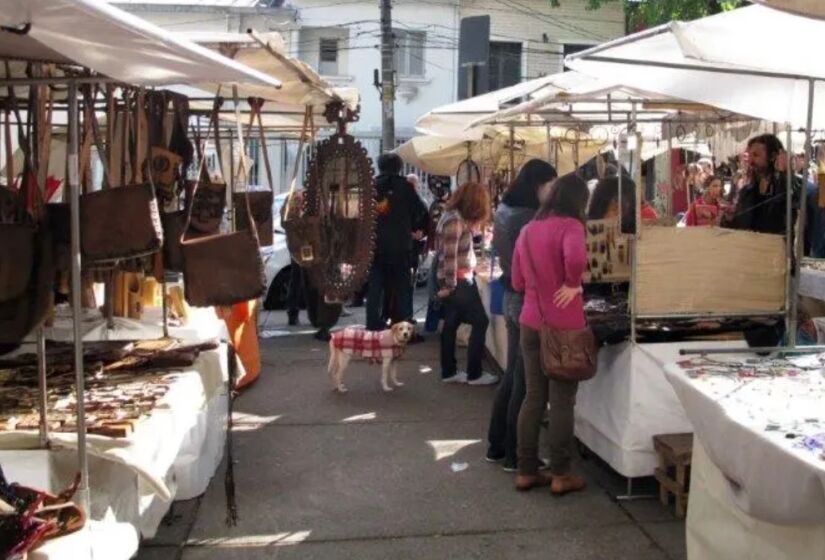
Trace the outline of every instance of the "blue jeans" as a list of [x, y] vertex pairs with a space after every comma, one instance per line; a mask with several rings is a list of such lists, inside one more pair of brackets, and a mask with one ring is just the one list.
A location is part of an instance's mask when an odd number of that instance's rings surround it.
[[522, 294], [505, 290], [503, 307], [508, 337], [507, 342], [508, 349], [506, 369], [498, 389], [493, 405], [488, 434], [488, 455], [492, 457], [504, 457], [507, 465], [517, 465], [517, 433], [518, 419], [525, 393], [525, 380], [524, 363], [520, 345], [520, 316], [524, 299]]

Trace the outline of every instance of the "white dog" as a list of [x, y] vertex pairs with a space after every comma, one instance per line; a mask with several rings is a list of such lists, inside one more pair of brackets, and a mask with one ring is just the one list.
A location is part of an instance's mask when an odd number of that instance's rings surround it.
[[370, 331], [360, 328], [349, 328], [333, 333], [330, 342], [330, 356], [328, 371], [331, 376], [334, 390], [344, 393], [348, 391], [342, 380], [350, 361], [354, 356], [369, 360], [382, 362], [382, 375], [381, 382], [383, 390], [388, 392], [393, 390], [387, 382], [391, 379], [395, 386], [404, 386], [397, 378], [396, 362], [400, 357], [414, 332], [414, 325], [408, 322], [395, 323], [390, 329], [382, 331]]

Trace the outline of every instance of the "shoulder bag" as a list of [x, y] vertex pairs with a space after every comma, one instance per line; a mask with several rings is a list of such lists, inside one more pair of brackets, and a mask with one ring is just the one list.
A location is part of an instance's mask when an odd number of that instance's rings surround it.
[[[188, 208], [186, 223], [181, 234], [180, 243], [183, 256], [183, 269], [185, 298], [189, 304], [197, 307], [226, 306], [259, 298], [265, 293], [266, 285], [264, 267], [259, 248], [257, 228], [253, 219], [248, 230], [242, 230], [227, 234], [215, 234], [195, 239], [186, 239], [192, 218], [194, 204]], [[193, 192], [193, 201], [197, 196], [199, 185], [196, 181]], [[217, 112], [212, 115], [217, 132]], [[205, 165], [205, 159], [201, 157], [201, 171]], [[247, 206], [247, 211], [251, 214], [251, 210]]]
[[[223, 98], [217, 97], [213, 105], [210, 129], [207, 133], [207, 137], [214, 126], [216, 157], [222, 176], [220, 181], [213, 181], [208, 172], [206, 165], [200, 165], [200, 172], [197, 177], [196, 181], [187, 182], [187, 209], [191, 210], [191, 216], [188, 220], [193, 231], [203, 234], [213, 234], [219, 231], [223, 218], [226, 202], [226, 179], [225, 168], [223, 164], [219, 130], [219, 120], [217, 116], [223, 103]], [[206, 141], [201, 148], [200, 138], [196, 138], [198, 149], [198, 157], [202, 163], [205, 159], [205, 151]]]
[[[257, 117], [260, 147], [267, 175], [269, 190], [248, 192], [248, 187], [245, 192], [233, 192], [233, 207], [235, 211], [235, 221], [237, 229], [249, 229], [249, 221], [247, 207], [251, 208], [252, 216], [258, 231], [261, 246], [270, 246], [274, 243], [273, 235], [274, 227], [273, 212], [274, 194], [273, 189], [274, 185], [261, 114], [263, 100], [258, 98], [249, 98], [248, 103], [251, 109], [249, 126], [246, 137], [251, 137], [253, 123]], [[247, 205], [245, 199], [249, 201]]]
[[[598, 345], [595, 336], [590, 328], [567, 330], [556, 329], [548, 326], [542, 310], [541, 300], [537, 297], [537, 303], [542, 321], [542, 326], [540, 330], [540, 357], [542, 369], [548, 377], [561, 380], [572, 381], [583, 381], [593, 378], [597, 372]], [[539, 282], [529, 246], [529, 239], [525, 238], [524, 246], [526, 259], [531, 269], [534, 281]]]

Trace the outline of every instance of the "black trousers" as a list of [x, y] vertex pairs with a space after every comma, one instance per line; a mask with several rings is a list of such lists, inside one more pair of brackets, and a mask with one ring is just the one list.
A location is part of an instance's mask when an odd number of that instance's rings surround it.
[[308, 274], [303, 274], [304, 282], [304, 290], [307, 312], [311, 325], [320, 330], [328, 330], [335, 326], [339, 318], [342, 311], [342, 305], [338, 304], [327, 304], [324, 299], [323, 294], [318, 291], [310, 282]]
[[304, 303], [304, 276], [303, 271], [297, 263], [293, 261], [290, 268], [290, 282], [287, 297], [287, 311], [289, 317], [297, 318], [301, 307]]
[[385, 306], [390, 305], [389, 316], [392, 324], [411, 319], [413, 314], [412, 304], [411, 271], [408, 252], [395, 255], [376, 255], [370, 270], [367, 298], [367, 330], [382, 330], [386, 328], [386, 319]]
[[441, 335], [441, 372], [442, 378], [449, 378], [457, 373], [456, 348], [456, 338], [458, 327], [462, 324], [469, 324], [472, 328], [468, 349], [467, 376], [468, 380], [478, 379], [482, 374], [482, 363], [485, 347], [486, 332], [489, 325], [489, 321], [476, 284], [460, 280], [454, 292], [443, 301], [444, 313], [444, 323]]
[[517, 465], [517, 438], [518, 418], [526, 392], [524, 362], [520, 345], [520, 315], [523, 304], [523, 295], [515, 292], [506, 291], [504, 297], [504, 313], [508, 338], [507, 346], [508, 352], [506, 370], [497, 391], [493, 405], [488, 434], [488, 455], [492, 457], [505, 457], [505, 463], [509, 465]]

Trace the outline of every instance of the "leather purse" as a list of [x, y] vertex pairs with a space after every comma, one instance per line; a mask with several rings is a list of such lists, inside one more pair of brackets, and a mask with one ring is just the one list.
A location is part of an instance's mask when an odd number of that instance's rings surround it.
[[[591, 379], [596, 375], [598, 368], [598, 343], [595, 336], [590, 328], [566, 330], [557, 329], [547, 326], [540, 299], [537, 301], [542, 323], [540, 331], [540, 356], [541, 366], [546, 376], [556, 379], [570, 381], [583, 381]], [[532, 270], [533, 278], [538, 282], [538, 278], [528, 243], [524, 242], [524, 246], [528, 264]]]
[[[183, 258], [183, 269], [185, 296], [187, 302], [191, 305], [199, 307], [218, 306], [228, 306], [258, 298], [265, 293], [266, 285], [263, 262], [260, 254], [257, 230], [254, 220], [250, 221], [248, 230], [237, 231], [229, 234], [215, 234], [195, 239], [187, 239], [187, 235], [193, 215], [193, 207], [190, 205], [180, 241]], [[200, 186], [196, 183], [193, 190], [193, 201], [197, 195]], [[213, 120], [217, 132], [217, 112], [213, 112]], [[201, 171], [205, 166], [205, 160], [201, 157]], [[249, 202], [246, 197], [248, 213], [253, 214], [248, 206]]]
[[[210, 234], [217, 233], [222, 222], [227, 200], [226, 195], [227, 186], [225, 181], [213, 181], [207, 172], [206, 164], [202, 164], [200, 170], [197, 181], [188, 181], [186, 185], [186, 194], [187, 208], [191, 208], [190, 228], [202, 234]], [[225, 169], [223, 165], [217, 115], [223, 103], [223, 98], [216, 98], [212, 111], [211, 120], [214, 124], [216, 155], [221, 171]], [[204, 149], [201, 145], [200, 139], [197, 139], [198, 153], [199, 160], [203, 163], [205, 159]]]
[[233, 207], [235, 211], [235, 221], [237, 229], [245, 229], [249, 228], [247, 207], [242, 198], [248, 196], [253, 219], [255, 220], [261, 246], [271, 246], [274, 241], [274, 221], [273, 217], [274, 189], [273, 177], [261, 115], [263, 100], [258, 98], [249, 98], [247, 101], [251, 109], [249, 126], [247, 136], [251, 135], [251, 129], [256, 119], [258, 123], [258, 132], [260, 147], [269, 186], [269, 191], [256, 191], [245, 193], [233, 192]]

